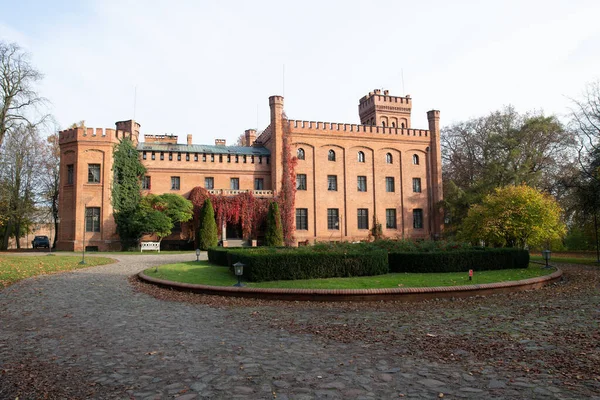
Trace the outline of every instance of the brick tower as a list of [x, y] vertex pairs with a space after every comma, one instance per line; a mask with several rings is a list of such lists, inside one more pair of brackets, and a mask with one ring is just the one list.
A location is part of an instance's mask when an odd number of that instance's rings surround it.
[[359, 102], [359, 114], [362, 125], [369, 125], [396, 128], [411, 128], [411, 116], [412, 102], [409, 95], [402, 97], [389, 95], [389, 90], [384, 90], [382, 94], [380, 89], [376, 89], [367, 95], [362, 97]]

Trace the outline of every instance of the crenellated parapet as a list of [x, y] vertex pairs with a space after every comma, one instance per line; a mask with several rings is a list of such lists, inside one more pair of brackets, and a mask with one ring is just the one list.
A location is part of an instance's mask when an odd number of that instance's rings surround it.
[[413, 140], [420, 140], [429, 141], [430, 131], [422, 129], [402, 128], [352, 124], [294, 120], [288, 120], [291, 133], [340, 134], [355, 134], [364, 137], [366, 136], [381, 137], [405, 138]]
[[130, 133], [109, 128], [90, 128], [78, 127], [65, 130], [59, 132], [59, 144], [65, 144], [71, 142], [82, 141], [113, 142], [117, 142], [124, 137], [131, 134]]

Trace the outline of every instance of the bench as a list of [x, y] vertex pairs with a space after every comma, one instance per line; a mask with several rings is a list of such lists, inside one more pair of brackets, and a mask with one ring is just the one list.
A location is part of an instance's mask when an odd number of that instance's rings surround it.
[[157, 250], [160, 254], [160, 242], [140, 242], [140, 252], [142, 252], [145, 250]]

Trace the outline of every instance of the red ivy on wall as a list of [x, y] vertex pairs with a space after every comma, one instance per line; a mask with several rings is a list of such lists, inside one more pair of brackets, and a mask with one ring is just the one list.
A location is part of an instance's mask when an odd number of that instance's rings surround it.
[[296, 155], [292, 156], [290, 141], [290, 134], [289, 123], [285, 114], [282, 120], [283, 143], [282, 156], [282, 167], [283, 171], [282, 178], [282, 186], [278, 202], [280, 206], [284, 240], [285, 246], [293, 246], [295, 240], [294, 236], [295, 228], [295, 208], [296, 184], [296, 179], [295, 168], [298, 161]]

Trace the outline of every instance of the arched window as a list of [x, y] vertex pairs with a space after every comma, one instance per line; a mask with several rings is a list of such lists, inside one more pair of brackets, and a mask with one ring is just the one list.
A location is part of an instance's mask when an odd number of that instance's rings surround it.
[[403, 129], [405, 128], [405, 124], [403, 122], [401, 125], [402, 130]]
[[300, 147], [297, 151], [297, 158], [300, 160], [304, 160], [305, 158], [305, 153], [303, 149], [301, 148]]
[[412, 160], [413, 158], [413, 164], [415, 165], [419, 165], [419, 156], [416, 154], [414, 154]]
[[358, 162], [364, 163], [365, 161], [365, 156], [364, 152], [360, 151], [358, 153]]
[[336, 159], [335, 151], [333, 150], [329, 150], [328, 155], [328, 161], [335, 161]]
[[392, 128], [395, 128], [396, 124], [395, 126], [395, 122], [392, 122], [391, 125]]
[[382, 125], [385, 129], [386, 125], [386, 122], [384, 121], [382, 121]]
[[393, 157], [391, 153], [387, 153], [386, 156], [386, 163], [391, 164], [393, 163]]

